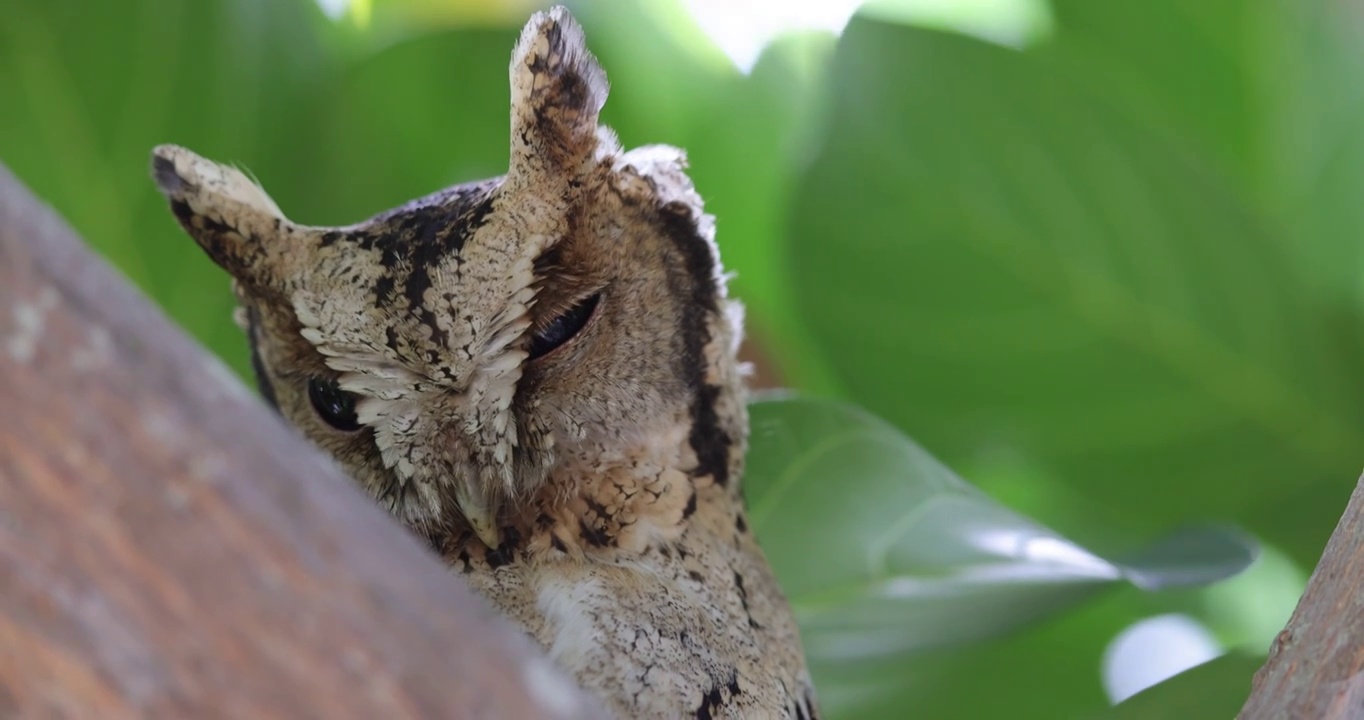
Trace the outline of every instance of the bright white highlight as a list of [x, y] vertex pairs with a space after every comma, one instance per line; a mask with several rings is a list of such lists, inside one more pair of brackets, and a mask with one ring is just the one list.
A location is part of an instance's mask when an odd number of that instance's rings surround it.
[[1142, 620], [1123, 630], [1106, 648], [1101, 664], [1103, 684], [1110, 701], [1115, 704], [1147, 688], [1223, 654], [1224, 650], [1208, 630], [1194, 619], [1181, 614], [1167, 614]]
[[1112, 564], [1063, 539], [1028, 531], [988, 529], [971, 533], [968, 538], [972, 545], [993, 555], [1039, 565], [1038, 571], [1053, 574], [1059, 569], [1064, 569], [1083, 577], [1108, 580], [1117, 579], [1121, 574]]
[[726, 54], [740, 71], [748, 73], [765, 47], [781, 34], [797, 31], [822, 31], [839, 36], [853, 15], [860, 9], [882, 19], [953, 30], [1010, 46], [1018, 46], [1044, 31], [1049, 24], [1049, 14], [1044, 0], [684, 0], [684, 4], [701, 30]]
[[315, 0], [317, 4], [326, 16], [333, 21], [338, 20], [343, 17], [348, 10], [351, 4], [351, 0]]
[[685, 0], [685, 4], [700, 28], [732, 61], [743, 72], [749, 72], [764, 48], [774, 39], [783, 33], [802, 30], [821, 30], [839, 35], [860, 4], [860, 0], [821, 0], [805, 2], [798, 0]]

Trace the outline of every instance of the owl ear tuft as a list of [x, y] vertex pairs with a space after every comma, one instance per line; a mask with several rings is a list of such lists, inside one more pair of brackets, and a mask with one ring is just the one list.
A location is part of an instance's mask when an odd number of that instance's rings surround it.
[[206, 159], [185, 148], [173, 145], [160, 145], [152, 150], [152, 177], [181, 225], [212, 260], [241, 282], [254, 287], [281, 287], [283, 283], [276, 260], [302, 234], [301, 229], [286, 219], [272, 199], [255, 183], [239, 170]]
[[526, 25], [514, 50], [510, 67], [511, 97], [511, 161], [508, 180], [534, 181], [547, 174], [572, 174], [592, 157], [597, 144], [597, 127], [599, 114], [607, 98], [609, 87], [605, 73], [587, 48], [583, 31], [565, 7], [557, 6], [548, 11], [535, 14]]

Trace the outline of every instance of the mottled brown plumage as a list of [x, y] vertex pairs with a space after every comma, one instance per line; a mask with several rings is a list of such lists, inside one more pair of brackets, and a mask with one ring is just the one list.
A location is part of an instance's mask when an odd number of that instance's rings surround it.
[[746, 523], [739, 487], [747, 436], [744, 390], [736, 354], [741, 332], [741, 307], [729, 299], [713, 239], [713, 225], [685, 172], [682, 152], [660, 145], [623, 152], [597, 116], [608, 94], [606, 80], [569, 13], [560, 8], [533, 16], [512, 53], [511, 163], [504, 177], [449, 188], [355, 225], [335, 228], [305, 227], [288, 221], [265, 193], [239, 172], [170, 145], [154, 150], [153, 173], [179, 221], [211, 257], [232, 275], [263, 395], [398, 518], [431, 543], [470, 584], [516, 622], [621, 717], [814, 717], [816, 704], [791, 613]]

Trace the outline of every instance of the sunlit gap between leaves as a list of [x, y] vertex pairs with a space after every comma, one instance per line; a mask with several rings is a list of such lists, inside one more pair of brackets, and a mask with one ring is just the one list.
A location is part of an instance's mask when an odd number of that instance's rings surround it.
[[[786, 33], [823, 32], [838, 36], [857, 11], [910, 24], [955, 31], [1008, 46], [1021, 46], [1046, 35], [1050, 28], [1050, 12], [1045, 0], [830, 0], [677, 0], [677, 4], [709, 41], [721, 50], [741, 72], [749, 72], [766, 46]], [[373, 0], [315, 0], [326, 16], [337, 22], [349, 21], [364, 28], [370, 21]], [[497, 9], [525, 11], [527, 7], [545, 5], [524, 0], [500, 0], [484, 3], [484, 12], [472, 13], [465, 3], [449, 3], [449, 14], [498, 15]], [[660, 2], [649, 5], [664, 27], [669, 24], [671, 2]], [[424, 6], [423, 13], [429, 15], [433, 9]], [[418, 5], [417, 0], [407, 0], [408, 4]]]

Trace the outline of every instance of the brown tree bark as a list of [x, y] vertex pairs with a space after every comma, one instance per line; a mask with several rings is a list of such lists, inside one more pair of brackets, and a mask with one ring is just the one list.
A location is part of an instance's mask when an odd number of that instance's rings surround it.
[[0, 166], [0, 717], [9, 718], [561, 718], [598, 716], [595, 704], [344, 477], [338, 468], [294, 433], [234, 377], [84, 246], [68, 227]]
[[1362, 476], [1286, 628], [1277, 636], [1264, 666], [1256, 673], [1248, 700], [1237, 717], [1241, 720], [1282, 719], [1342, 720], [1364, 718], [1364, 480]]

